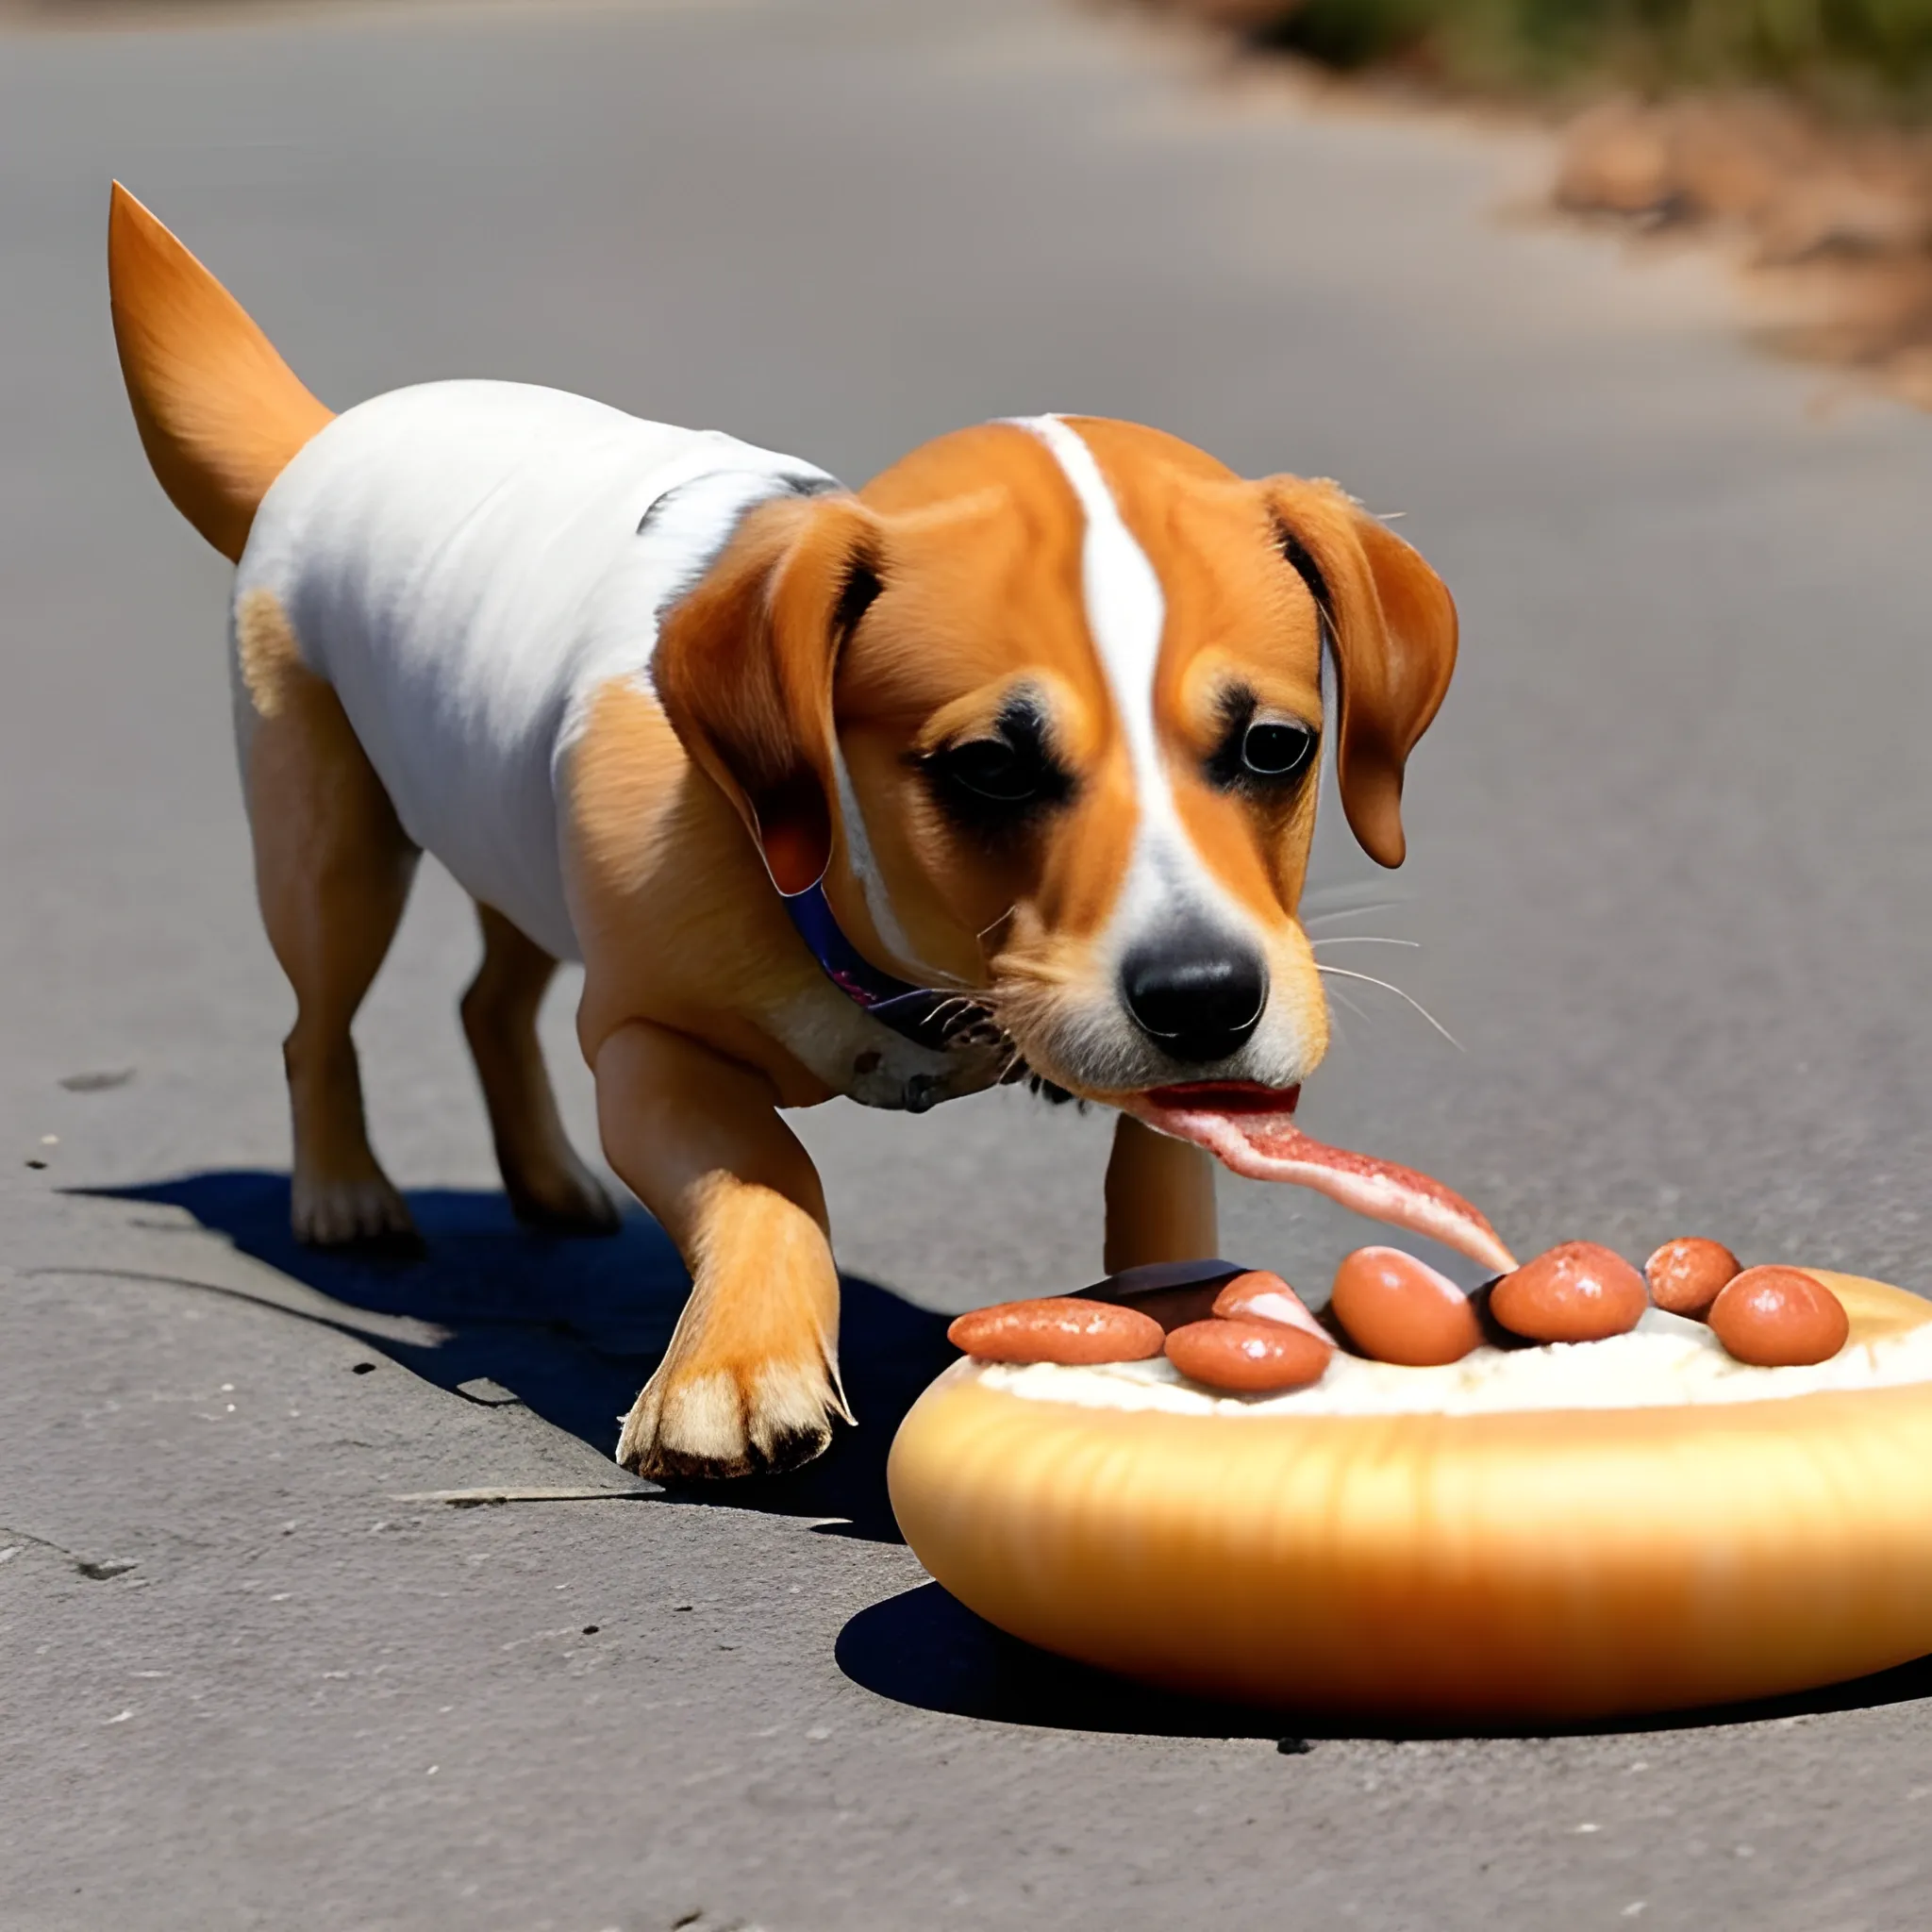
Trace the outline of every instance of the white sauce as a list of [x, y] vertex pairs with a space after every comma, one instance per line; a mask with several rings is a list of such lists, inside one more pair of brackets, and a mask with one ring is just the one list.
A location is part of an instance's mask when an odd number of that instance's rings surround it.
[[1308, 1388], [1270, 1396], [1227, 1395], [1185, 1380], [1166, 1358], [1092, 1366], [975, 1364], [984, 1385], [1030, 1400], [1056, 1401], [1090, 1407], [1224, 1415], [1470, 1415], [1557, 1409], [1636, 1408], [1763, 1401], [1827, 1391], [1866, 1390], [1932, 1381], [1932, 1323], [1865, 1343], [1851, 1343], [1826, 1363], [1767, 1370], [1735, 1361], [1705, 1325], [1652, 1308], [1630, 1334], [1600, 1341], [1501, 1350], [1484, 1345], [1453, 1366], [1417, 1368], [1365, 1360], [1338, 1350], [1322, 1381]]

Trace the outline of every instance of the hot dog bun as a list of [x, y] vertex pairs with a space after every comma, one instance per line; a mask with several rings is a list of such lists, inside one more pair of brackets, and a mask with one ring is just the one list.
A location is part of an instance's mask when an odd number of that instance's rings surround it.
[[[1295, 1413], [1288, 1396], [1259, 1413], [1217, 1404], [1202, 1414], [1018, 1394], [971, 1358], [941, 1374], [905, 1419], [889, 1460], [891, 1498], [910, 1547], [943, 1588], [1000, 1628], [1053, 1651], [1165, 1687], [1284, 1707], [1429, 1721], [1577, 1720], [1757, 1698], [1848, 1679], [1932, 1651], [1932, 1378], [1778, 1394], [1800, 1371], [1763, 1370], [1765, 1399], [1446, 1413]], [[1874, 1282], [1812, 1271], [1851, 1315], [1850, 1351], [1909, 1335], [1932, 1322], [1932, 1304]]]

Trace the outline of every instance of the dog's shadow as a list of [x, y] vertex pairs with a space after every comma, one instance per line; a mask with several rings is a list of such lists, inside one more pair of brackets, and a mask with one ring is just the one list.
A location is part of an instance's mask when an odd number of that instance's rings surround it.
[[[178, 1208], [242, 1252], [326, 1297], [341, 1311], [312, 1314], [442, 1388], [471, 1399], [502, 1400], [501, 1390], [608, 1456], [615, 1453], [621, 1419], [663, 1353], [689, 1289], [689, 1276], [669, 1240], [652, 1219], [634, 1209], [609, 1239], [548, 1239], [519, 1227], [500, 1192], [429, 1189], [408, 1196], [425, 1244], [420, 1256], [390, 1257], [317, 1250], [296, 1242], [290, 1231], [290, 1189], [286, 1174], [228, 1170], [90, 1192]], [[899, 1541], [885, 1492], [884, 1460], [897, 1424], [922, 1389], [954, 1357], [944, 1339], [946, 1321], [879, 1285], [849, 1275], [843, 1282], [841, 1354], [846, 1393], [861, 1426], [839, 1428], [830, 1451], [807, 1468], [782, 1476], [670, 1487], [666, 1499], [823, 1517], [865, 1539]], [[431, 1341], [396, 1340], [393, 1322], [367, 1323], [363, 1315], [408, 1318], [438, 1331]]]

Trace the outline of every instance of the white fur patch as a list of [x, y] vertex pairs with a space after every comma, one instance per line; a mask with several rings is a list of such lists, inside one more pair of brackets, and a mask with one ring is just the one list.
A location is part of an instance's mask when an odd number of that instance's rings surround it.
[[1089, 628], [1128, 749], [1145, 836], [1149, 821], [1173, 823], [1175, 811], [1158, 743], [1154, 707], [1154, 692], [1166, 611], [1162, 587], [1149, 558], [1125, 525], [1108, 486], [1090, 448], [1072, 427], [1055, 416], [1026, 419], [1023, 425], [1051, 450], [1079, 501], [1085, 521], [1082, 555], [1083, 591]]
[[1110, 488], [1090, 448], [1072, 426], [1055, 415], [1017, 420], [1049, 448], [1074, 492], [1085, 518], [1081, 571], [1088, 626], [1128, 751], [1139, 816], [1133, 853], [1112, 924], [1120, 951], [1175, 910], [1177, 898], [1210, 913], [1235, 931], [1250, 928], [1251, 922], [1208, 873], [1181, 824], [1158, 735], [1155, 693], [1166, 612], [1165, 595], [1152, 560], [1125, 525]]
[[559, 958], [577, 954], [562, 881], [557, 790], [560, 765], [595, 690], [615, 677], [647, 682], [661, 611], [708, 566], [750, 506], [791, 489], [831, 486], [824, 471], [722, 435], [646, 422], [574, 394], [506, 382], [448, 382], [389, 392], [339, 416], [298, 455], [266, 495], [238, 570], [237, 598], [266, 588], [288, 613], [306, 663], [331, 684], [411, 839], [443, 862], [460, 884]]

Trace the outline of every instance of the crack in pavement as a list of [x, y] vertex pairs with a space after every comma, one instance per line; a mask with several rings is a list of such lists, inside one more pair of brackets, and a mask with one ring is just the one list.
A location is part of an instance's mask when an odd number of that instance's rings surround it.
[[11, 1547], [0, 1549], [0, 1561], [8, 1560], [18, 1552], [19, 1544], [30, 1544], [48, 1551], [66, 1560], [79, 1574], [92, 1580], [110, 1580], [139, 1568], [137, 1559], [113, 1557], [98, 1558], [85, 1556], [53, 1540], [9, 1525], [0, 1524], [0, 1540], [16, 1539], [17, 1542]]

